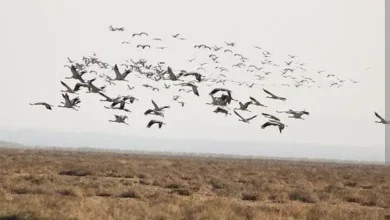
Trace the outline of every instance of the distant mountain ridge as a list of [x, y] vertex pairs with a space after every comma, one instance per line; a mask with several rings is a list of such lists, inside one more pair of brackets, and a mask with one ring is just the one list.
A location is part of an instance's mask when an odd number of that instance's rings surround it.
[[[183, 139], [140, 137], [128, 135], [120, 135], [93, 133], [81, 133], [29, 130], [8, 131], [0, 130], [0, 139], [7, 144], [17, 147], [50, 148], [69, 150], [86, 151], [113, 152], [137, 154], [159, 155], [174, 156], [187, 156], [243, 158], [269, 159], [302, 161], [359, 163], [366, 162], [383, 164], [385, 159], [381, 157], [384, 152], [375, 152], [368, 147], [336, 146], [313, 144], [290, 144], [251, 142], [224, 140], [192, 139]], [[370, 156], [377, 159], [368, 159]]]

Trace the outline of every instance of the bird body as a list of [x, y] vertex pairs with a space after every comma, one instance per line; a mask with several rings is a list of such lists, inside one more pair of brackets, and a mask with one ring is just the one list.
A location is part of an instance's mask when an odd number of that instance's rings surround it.
[[46, 109], [51, 110], [52, 110], [52, 107], [55, 107], [45, 102], [38, 102], [36, 103], [30, 103], [30, 105], [40, 105], [45, 106]]

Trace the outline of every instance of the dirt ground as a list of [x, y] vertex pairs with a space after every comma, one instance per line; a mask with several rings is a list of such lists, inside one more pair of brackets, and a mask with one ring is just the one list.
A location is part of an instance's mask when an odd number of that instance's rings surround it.
[[18, 219], [29, 220], [63, 220], [67, 219], [78, 220], [142, 219], [169, 220], [215, 220], [261, 219], [272, 220], [281, 219], [336, 220], [359, 219], [371, 220], [390, 219], [390, 167], [377, 165], [358, 165], [270, 160], [238, 159], [134, 155], [121, 153], [75, 152], [70, 151], [11, 149], [2, 148], [0, 152], [0, 220], [14, 220]]

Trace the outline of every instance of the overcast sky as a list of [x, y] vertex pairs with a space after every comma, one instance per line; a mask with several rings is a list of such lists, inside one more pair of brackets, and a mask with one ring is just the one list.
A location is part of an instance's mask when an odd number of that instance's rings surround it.
[[[384, 0], [369, 1], [365, 0], [279, 0], [227, 1], [215, 0], [181, 1], [177, 0], [155, 1], [104, 1], [90, 0], [76, 1], [42, 0], [30, 1], [14, 0], [0, 2], [0, 22], [2, 30], [0, 45], [0, 56], [3, 68], [0, 84], [1, 99], [4, 103], [0, 115], [0, 129], [19, 129], [30, 128], [57, 131], [83, 132], [87, 131], [157, 137], [263, 141], [267, 142], [329, 144], [340, 146], [360, 146], [375, 150], [384, 149], [384, 125], [375, 123], [374, 110], [384, 116], [385, 104], [384, 33]], [[253, 106], [249, 108], [252, 112], [242, 112], [247, 117], [264, 112], [278, 115], [288, 126], [281, 135], [275, 127], [263, 130], [259, 127], [268, 120], [260, 115], [249, 124], [241, 123], [234, 114], [227, 118], [213, 113], [214, 108], [204, 104], [210, 101], [208, 94], [214, 87], [199, 86], [201, 97], [183, 93], [179, 94], [187, 105], [183, 108], [172, 101], [172, 96], [178, 93], [160, 87], [160, 93], [150, 91], [140, 85], [147, 82], [129, 74], [130, 85], [137, 87], [129, 93], [141, 100], [130, 106], [129, 126], [106, 122], [117, 112], [104, 109], [99, 96], [92, 94], [81, 94], [81, 108], [79, 112], [58, 108], [50, 112], [41, 107], [30, 107], [29, 102], [45, 101], [57, 106], [62, 102], [60, 81], [72, 73], [65, 66], [68, 57], [79, 60], [84, 56], [90, 56], [95, 52], [99, 58], [112, 64], [125, 62], [123, 60], [144, 58], [155, 64], [163, 60], [175, 70], [194, 69], [187, 60], [196, 57], [207, 57], [208, 53], [192, 48], [196, 44], [218, 45], [226, 47], [224, 41], [237, 42], [234, 50], [249, 58], [248, 64], [261, 65], [262, 54], [252, 46], [257, 45], [272, 53], [271, 59], [282, 66], [269, 70], [273, 72], [266, 82], [253, 81], [252, 73], [233, 68], [227, 75], [232, 79], [258, 83], [251, 89], [233, 84], [226, 84], [236, 98], [245, 102], [252, 95], [269, 108]], [[298, 73], [318, 80], [322, 87], [300, 88], [280, 86], [280, 70], [289, 59], [288, 54], [297, 55], [297, 60], [306, 63], [307, 72]], [[151, 106], [151, 99], [162, 105], [171, 105], [171, 109], [165, 110], [164, 121], [168, 124], [162, 129], [147, 129], [146, 124], [152, 117], [145, 117], [142, 113]], [[316, 73], [319, 68], [346, 80], [343, 88], [329, 88], [330, 80]], [[310, 112], [304, 121], [289, 119], [287, 115], [277, 114], [275, 110], [290, 110], [306, 110]], [[108, 86], [107, 94], [113, 97], [126, 92], [126, 84], [119, 82], [117, 88]], [[145, 44], [168, 47], [162, 51], [136, 49], [136, 44]], [[267, 99], [263, 88], [287, 98], [286, 102]], [[133, 32], [148, 32], [151, 38], [132, 38]], [[109, 32], [108, 25], [125, 28], [125, 32]], [[181, 33], [186, 40], [182, 41], [171, 38], [174, 33]], [[222, 63], [230, 67], [237, 62], [227, 59]], [[153, 37], [163, 38], [162, 43], [152, 42]], [[76, 81], [64, 80], [73, 87]], [[121, 41], [131, 41], [129, 45], [121, 45]], [[360, 82], [356, 84], [349, 83], [350, 78]], [[209, 68], [205, 76], [216, 69]], [[104, 72], [114, 77], [112, 70]], [[96, 81], [98, 86], [105, 81]], [[225, 87], [220, 84], [215, 87]]]

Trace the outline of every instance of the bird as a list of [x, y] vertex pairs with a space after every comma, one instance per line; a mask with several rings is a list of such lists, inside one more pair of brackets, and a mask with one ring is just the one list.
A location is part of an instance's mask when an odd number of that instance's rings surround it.
[[239, 108], [235, 108], [236, 110], [249, 111], [247, 108], [250, 106], [248, 105], [254, 104], [250, 101], [249, 101], [244, 104], [241, 102], [239, 102]]
[[120, 115], [113, 115], [115, 116], [115, 120], [109, 120], [109, 122], [122, 123], [127, 125], [129, 124], [124, 121], [128, 118], [128, 116]]
[[183, 108], [185, 104], [185, 103], [181, 101], [178, 101], [179, 105], [180, 103]]
[[97, 94], [99, 94], [105, 98], [105, 100], [99, 100], [102, 101], [109, 102], [113, 102], [117, 101], [122, 97], [118, 96], [117, 98], [111, 98], [104, 94], [105, 93], [100, 92]]
[[148, 124], [147, 123], [147, 128], [149, 128], [154, 124], [158, 124], [159, 128], [160, 130], [163, 124], [165, 124], [163, 125], [167, 124], [161, 121], [155, 120], [150, 120]]
[[190, 72], [188, 73], [184, 73], [183, 76], [194, 76], [197, 81], [200, 82], [202, 81], [202, 75], [196, 72]]
[[98, 93], [104, 90], [106, 86], [103, 86], [99, 88], [92, 84], [96, 79], [95, 77], [94, 79], [88, 80], [87, 83], [77, 83], [75, 86], [74, 91], [78, 91], [80, 87], [86, 87], [88, 88], [88, 92], [86, 93]]
[[276, 121], [280, 121], [280, 119], [270, 114], [266, 113], [262, 113], [262, 115], [266, 117]]
[[61, 92], [76, 93], [74, 89], [70, 88], [67, 84], [62, 81], [60, 81], [62, 85], [66, 88], [66, 92], [65, 90], [61, 90]]
[[45, 102], [37, 102], [35, 103], [28, 103], [31, 105], [41, 105], [45, 106], [46, 109], [51, 110], [53, 109], [51, 108], [55, 106], [49, 104]]
[[262, 104], [254, 98], [253, 97], [249, 97], [253, 104], [257, 106], [268, 107]]
[[390, 124], [390, 121], [386, 120], [380, 116], [377, 112], [374, 112], [376, 117], [380, 119], [380, 121], [374, 121], [377, 123], [381, 123], [386, 125]]
[[85, 83], [84, 78], [83, 80], [82, 75], [86, 73], [86, 71], [84, 71], [80, 73], [79, 74], [76, 68], [76, 66], [72, 65], [71, 65], [70, 69], [72, 73], [72, 76], [70, 77], [65, 77], [65, 79], [77, 79], [83, 83]]
[[76, 111], [78, 111], [78, 110], [74, 108], [81, 102], [79, 98], [80, 97], [77, 97], [71, 100], [70, 99], [67, 93], [63, 94], [62, 95], [62, 96], [65, 100], [65, 102], [61, 102], [62, 105], [63, 103], [63, 106], [59, 105], [58, 107], [64, 108], [68, 108], [73, 109]]
[[157, 111], [162, 111], [166, 108], [170, 108], [170, 106], [164, 106], [160, 107], [153, 101], [155, 100], [151, 100], [154, 107], [154, 110]]
[[286, 99], [287, 98], [277, 96], [273, 94], [265, 89], [262, 90], [271, 96], [267, 96], [266, 98], [268, 98], [280, 100], [285, 101]]
[[262, 129], [264, 129], [269, 126], [277, 126], [279, 129], [280, 133], [282, 133], [282, 130], [286, 127], [288, 126], [284, 124], [279, 121], [275, 121], [271, 120], [269, 121], [268, 121], [261, 126]]
[[238, 113], [234, 110], [233, 110], [236, 115], [240, 118], [239, 121], [241, 121], [245, 123], [249, 123], [249, 121], [257, 117], [257, 115], [255, 115], [249, 118], [244, 119], [246, 118], [244, 118]]
[[166, 72], [165, 70], [164, 74], [168, 73], [169, 75], [169, 80], [175, 81], [179, 80], [179, 79], [183, 74], [184, 73], [180, 73], [177, 75], [174, 74], [171, 67], [168, 66]]
[[137, 48], [141, 48], [140, 47], [143, 49], [147, 48], [145, 47], [151, 48], [150, 45], [137, 45]]
[[[107, 109], [109, 109], [122, 110], [128, 112], [132, 112], [129, 110], [124, 108], [126, 103], [124, 100], [117, 100], [119, 101], [114, 101], [111, 105], [110, 107], [103, 106]], [[120, 106], [118, 107], [114, 107], [118, 104], [120, 104]]]
[[188, 86], [192, 88], [193, 93], [197, 96], [199, 96], [198, 86], [197, 88], [197, 86], [190, 83], [182, 83], [178, 85], [184, 86]]
[[235, 43], [234, 42], [228, 43], [230, 42], [225, 42], [227, 46], [234, 47], [235, 45]]
[[290, 114], [292, 115], [288, 117], [291, 118], [300, 119], [304, 120], [305, 119], [301, 117], [305, 114], [308, 115], [309, 115], [309, 112], [305, 111], [296, 111], [291, 110], [287, 111], [276, 111], [279, 113], [285, 113]]
[[217, 113], [221, 113], [225, 114], [225, 116], [232, 114], [227, 111], [227, 110], [220, 107], [218, 107], [212, 112]]
[[129, 70], [126, 70], [121, 74], [119, 71], [117, 64], [116, 63], [113, 69], [115, 73], [116, 77], [113, 79], [112, 80], [122, 81], [126, 81], [125, 79], [127, 75], [131, 73], [131, 70], [127, 69]]
[[149, 109], [145, 111], [144, 114], [144, 115], [153, 114], [159, 116], [164, 117], [164, 114], [160, 111], [158, 111], [154, 109]]
[[148, 33], [144, 32], [140, 32], [142, 33], [134, 33], [132, 36], [132, 37], [146, 35], [144, 36], [149, 36]]

